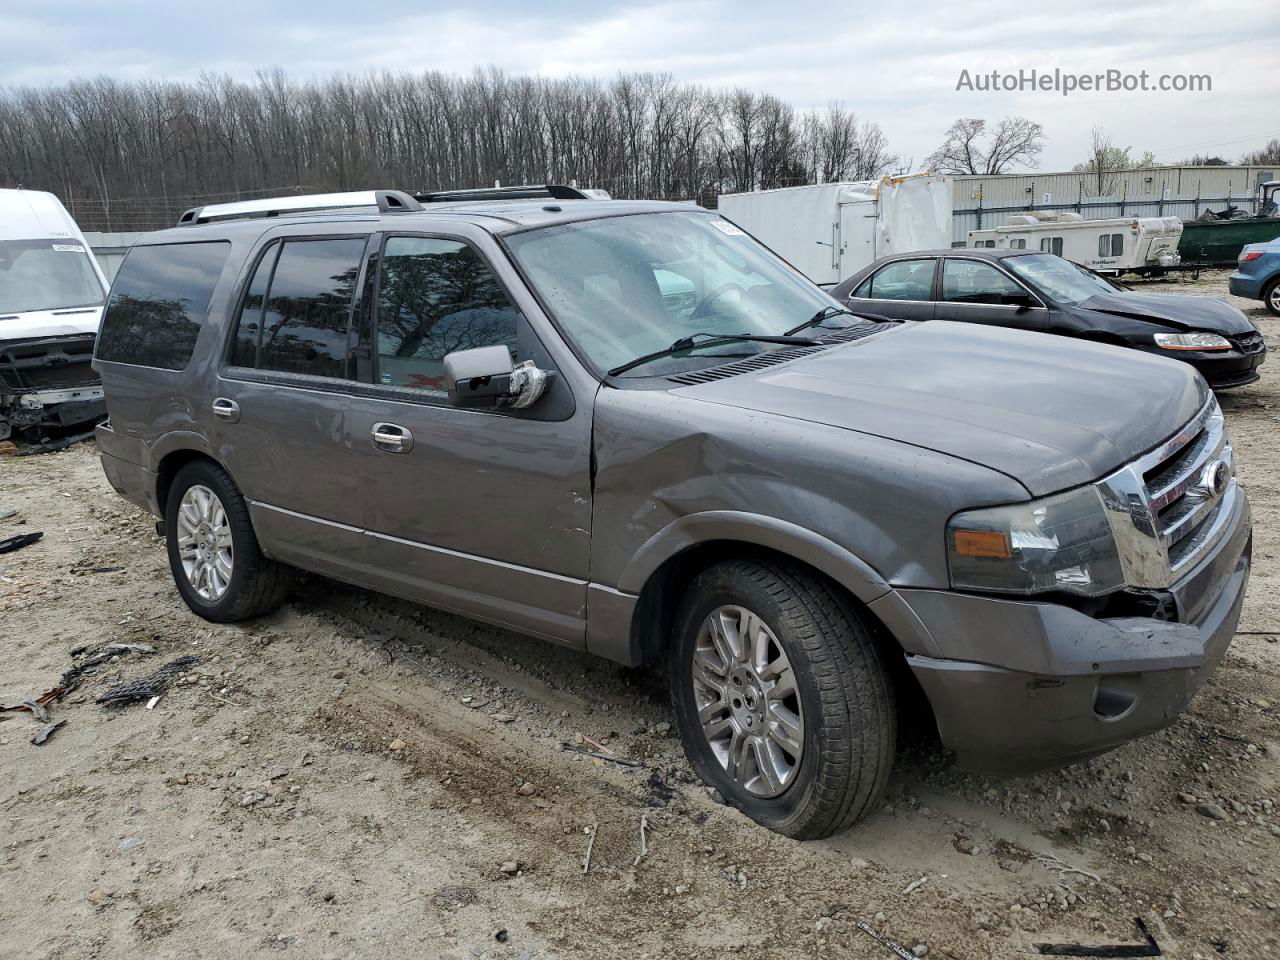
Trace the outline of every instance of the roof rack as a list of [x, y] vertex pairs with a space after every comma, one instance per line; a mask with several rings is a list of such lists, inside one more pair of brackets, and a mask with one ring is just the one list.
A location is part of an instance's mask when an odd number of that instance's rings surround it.
[[184, 226], [229, 220], [266, 218], [320, 211], [360, 208], [376, 208], [379, 213], [411, 212], [423, 210], [421, 204], [407, 193], [395, 190], [376, 190], [339, 193], [300, 195], [226, 203], [190, 208], [179, 217], [178, 226]]
[[502, 200], [541, 199], [572, 200], [611, 199], [607, 191], [596, 189], [583, 189], [572, 186], [547, 184], [543, 185], [518, 185], [503, 187], [437, 191], [415, 193], [413, 198], [422, 203], [433, 203]]

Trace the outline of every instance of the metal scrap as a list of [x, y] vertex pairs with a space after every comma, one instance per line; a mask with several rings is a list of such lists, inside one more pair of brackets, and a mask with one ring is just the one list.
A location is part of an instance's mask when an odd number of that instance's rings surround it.
[[200, 662], [201, 657], [193, 655], [187, 655], [174, 660], [148, 675], [110, 689], [96, 700], [97, 704], [123, 705], [139, 701], [149, 700], [162, 694], [173, 676], [187, 670]]
[[865, 920], [859, 919], [855, 921], [855, 926], [861, 930], [878, 943], [885, 947], [902, 960], [916, 960], [915, 954], [897, 942], [879, 933]]
[[42, 539], [44, 535], [43, 532], [37, 531], [36, 532], [26, 533], [13, 536], [0, 541], [0, 554], [12, 552], [35, 543]]
[[1037, 952], [1043, 956], [1105, 958], [1138, 958], [1163, 956], [1162, 951], [1143, 919], [1135, 917], [1135, 922], [1145, 942], [1140, 944], [1095, 945], [1074, 943], [1040, 943], [1035, 945]]
[[65, 718], [56, 722], [47, 724], [40, 729], [32, 738], [31, 743], [35, 745], [43, 745], [49, 738], [55, 732], [59, 729], [67, 722]]
[[585, 855], [582, 859], [583, 873], [585, 875], [589, 872], [594, 844], [598, 828], [598, 823], [589, 828], [586, 828], [589, 833], [589, 839]]

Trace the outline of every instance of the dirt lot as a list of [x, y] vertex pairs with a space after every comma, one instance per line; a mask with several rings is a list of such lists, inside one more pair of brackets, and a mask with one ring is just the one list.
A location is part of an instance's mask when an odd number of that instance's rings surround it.
[[[892, 959], [893, 953], [854, 925], [859, 919], [916, 952], [942, 958], [1027, 957], [1036, 942], [1137, 943], [1141, 916], [1169, 958], [1280, 956], [1280, 461], [1280, 325], [1249, 300], [1237, 303], [1258, 321], [1274, 354], [1261, 383], [1222, 397], [1256, 518], [1255, 570], [1240, 636], [1191, 711], [1166, 731], [1077, 768], [1014, 781], [960, 774], [925, 733], [908, 733], [885, 806], [866, 823], [828, 842], [798, 843], [769, 834], [715, 801], [691, 775], [672, 733], [663, 681], [655, 671], [635, 671], [315, 578], [275, 617], [241, 626], [213, 626], [192, 616], [176, 596], [153, 523], [110, 491], [89, 443], [64, 452], [0, 461], [0, 506], [19, 513], [0, 522], [0, 536], [41, 529], [44, 541], [0, 559], [0, 701], [13, 704], [52, 688], [80, 646], [111, 642], [152, 644], [155, 654], [128, 653], [100, 668], [50, 714], [65, 723], [40, 747], [30, 742], [41, 726], [28, 712], [0, 715], [0, 958], [243, 958], [276, 950], [303, 957], [600, 958], [831, 956]], [[201, 657], [152, 708], [94, 704], [106, 686], [141, 676], [183, 654]], [[1225, 273], [1162, 288], [1219, 296]], [[628, 765], [590, 756], [593, 738]]]

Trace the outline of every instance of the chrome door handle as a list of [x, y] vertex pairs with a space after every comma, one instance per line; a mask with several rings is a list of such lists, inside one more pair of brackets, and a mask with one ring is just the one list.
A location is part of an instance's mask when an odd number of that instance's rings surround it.
[[371, 431], [372, 442], [375, 448], [392, 453], [407, 453], [413, 448], [413, 437], [409, 430], [396, 424], [381, 422], [374, 424]]
[[238, 422], [240, 418], [240, 408], [236, 402], [227, 398], [218, 397], [214, 400], [211, 407], [213, 414], [218, 418], [225, 421], [233, 423]]

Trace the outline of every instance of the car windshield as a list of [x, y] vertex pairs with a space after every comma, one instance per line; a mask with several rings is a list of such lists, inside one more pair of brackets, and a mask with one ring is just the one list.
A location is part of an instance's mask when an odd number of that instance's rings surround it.
[[1033, 284], [1058, 303], [1075, 304], [1101, 293], [1115, 293], [1118, 289], [1103, 278], [1060, 257], [1050, 254], [1031, 254], [1004, 259], [1004, 264], [1017, 275]]
[[[694, 333], [778, 335], [837, 305], [826, 294], [737, 227], [719, 217], [703, 213], [666, 212], [609, 217], [548, 227], [512, 235], [507, 241], [514, 256], [563, 329], [597, 368], [608, 370], [664, 348]], [[638, 366], [632, 376], [649, 376], [710, 365], [726, 355], [740, 356], [779, 348], [778, 344], [735, 342], [685, 350]]]
[[90, 260], [91, 255], [83, 244], [73, 240], [44, 239], [40, 240], [0, 240], [0, 314], [94, 306], [103, 304], [104, 292]]

